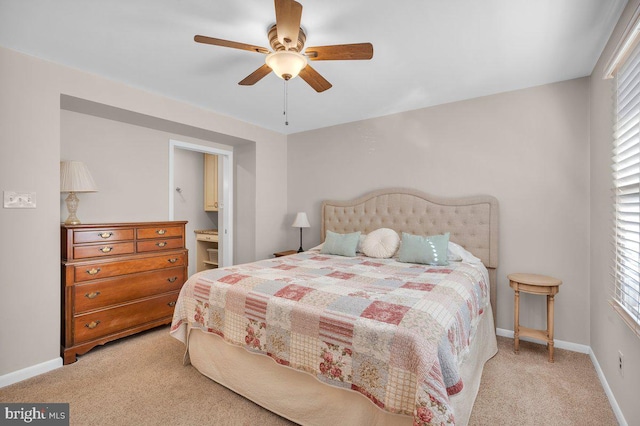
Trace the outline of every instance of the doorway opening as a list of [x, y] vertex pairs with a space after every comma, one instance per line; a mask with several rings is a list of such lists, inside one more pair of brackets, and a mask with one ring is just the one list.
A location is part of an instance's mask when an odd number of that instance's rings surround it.
[[176, 150], [192, 151], [197, 153], [218, 155], [221, 168], [220, 175], [218, 210], [218, 225], [219, 252], [218, 263], [220, 267], [233, 265], [233, 159], [233, 151], [174, 140], [170, 140], [169, 147], [169, 220], [175, 220], [175, 196], [182, 196], [182, 188], [176, 187]]

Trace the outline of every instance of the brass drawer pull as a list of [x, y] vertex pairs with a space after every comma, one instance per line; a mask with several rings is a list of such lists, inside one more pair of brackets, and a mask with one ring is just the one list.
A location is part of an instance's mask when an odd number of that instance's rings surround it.
[[85, 296], [86, 297], [89, 299], [93, 299], [97, 297], [97, 296], [101, 294], [101, 292], [99, 291], [95, 291], [97, 292], [86, 293]]
[[173, 277], [167, 278], [167, 282], [168, 281], [171, 283], [175, 282], [177, 280], [177, 276], [175, 277]]
[[92, 321], [91, 323], [85, 324], [85, 327], [91, 329], [95, 329], [100, 323], [100, 321], [98, 320], [96, 321]]
[[155, 232], [160, 235], [164, 235], [166, 232], [166, 230], [164, 229], [160, 229]]
[[175, 307], [176, 303], [176, 301], [172, 301], [167, 304], [167, 305], [171, 307]]
[[101, 238], [105, 239], [110, 238], [113, 234], [113, 232], [102, 232], [98, 234]]
[[169, 261], [167, 262], [174, 263], [178, 261], [178, 258], [171, 258], [167, 260]]
[[101, 268], [92, 268], [92, 269], [85, 271], [90, 275], [94, 275], [98, 274], [101, 270]]
[[103, 253], [108, 253], [112, 251], [113, 249], [113, 247], [109, 246], [105, 246], [100, 248], [99, 247], [99, 251]]
[[164, 242], [160, 242], [156, 243], [156, 246], [160, 247], [164, 247], [168, 244], [167, 243], [165, 240]]

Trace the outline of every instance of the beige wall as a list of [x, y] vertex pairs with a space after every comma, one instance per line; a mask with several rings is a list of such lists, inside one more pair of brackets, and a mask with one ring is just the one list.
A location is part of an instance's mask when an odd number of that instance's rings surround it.
[[[286, 211], [286, 185], [282, 184], [286, 175], [286, 136], [99, 77], [18, 53], [0, 47], [0, 190], [34, 191], [37, 195], [37, 209], [0, 209], [0, 267], [3, 272], [0, 287], [0, 320], [5, 326], [0, 329], [0, 376], [59, 358], [60, 277], [59, 256], [59, 224], [61, 220], [59, 185], [59, 162], [61, 158], [61, 95], [72, 97], [134, 114], [139, 118], [152, 117], [165, 123], [172, 123], [221, 135], [255, 145], [253, 156], [256, 192], [255, 212], [240, 216], [256, 224], [236, 222], [236, 227], [258, 228], [262, 231], [245, 237], [239, 249], [245, 259], [265, 258], [277, 247], [286, 245], [279, 228]], [[88, 194], [80, 208], [80, 214], [93, 214], [89, 197], [100, 197], [98, 194]], [[162, 208], [167, 211], [167, 201]]]
[[[507, 274], [513, 272], [532, 272], [553, 275], [564, 282], [556, 301], [556, 338], [579, 344], [589, 345], [589, 298], [588, 269], [589, 257], [588, 82], [588, 77], [574, 80], [428, 108], [289, 136], [288, 167], [288, 211], [292, 222], [295, 211], [306, 211], [313, 227], [305, 235], [306, 247], [319, 242], [320, 203], [322, 199], [344, 199], [356, 197], [376, 188], [400, 186], [416, 188], [438, 196], [488, 194], [498, 197], [500, 205], [500, 262], [499, 269], [497, 327], [513, 330], [513, 292], [508, 285]], [[521, 321], [528, 326], [545, 329], [546, 307], [544, 298], [524, 294], [521, 300]], [[296, 247], [296, 234], [290, 232], [290, 247]]]
[[234, 151], [234, 158], [237, 164], [235, 172], [235, 186], [243, 188], [243, 197], [236, 196], [235, 211], [235, 223], [241, 223], [242, 226], [235, 226], [235, 235], [236, 241], [244, 241], [244, 250], [237, 250], [234, 258], [236, 263], [244, 263], [249, 262], [253, 259], [251, 254], [255, 252], [256, 218], [256, 205], [257, 201], [256, 188], [256, 150], [247, 144], [236, 147]]
[[[612, 285], [611, 268], [613, 263], [611, 229], [613, 220], [611, 202], [611, 159], [613, 118], [614, 114], [612, 97], [614, 80], [603, 80], [603, 71], [635, 9], [640, 5], [640, 0], [631, 0], [628, 4], [601, 57], [594, 69], [590, 82], [591, 100], [590, 125], [590, 213], [591, 217], [590, 284], [591, 347], [611, 389], [629, 425], [640, 425], [640, 404], [638, 404], [640, 392], [640, 339], [635, 336], [608, 304], [609, 294]], [[618, 350], [624, 354], [624, 376], [618, 373]]]
[[[639, 0], [631, 0], [591, 78], [584, 78], [292, 135], [285, 136], [118, 83], [0, 48], [0, 190], [36, 191], [38, 208], [26, 210], [0, 209], [0, 267], [3, 271], [0, 291], [0, 359], [0, 376], [59, 357], [59, 223], [61, 219], [58, 163], [65, 150], [61, 94], [245, 141], [233, 151], [239, 162], [235, 178], [247, 188], [247, 198], [236, 195], [236, 232], [239, 239], [236, 258], [245, 261], [266, 257], [275, 250], [298, 247], [298, 233], [290, 227], [296, 211], [306, 211], [313, 227], [304, 233], [305, 248], [319, 242], [320, 201], [327, 198], [351, 198], [378, 187], [411, 186], [438, 195], [468, 195], [486, 192], [499, 198], [501, 221], [498, 309], [498, 328], [512, 329], [512, 295], [505, 276], [512, 271], [529, 271], [553, 275], [565, 281], [556, 300], [556, 338], [591, 346], [628, 423], [638, 424], [640, 408], [636, 400], [640, 390], [640, 342], [608, 306], [611, 212], [610, 208], [611, 82], [601, 79], [602, 70]], [[536, 328], [544, 326], [543, 298], [523, 296], [522, 321]], [[86, 194], [79, 213], [99, 218], [90, 199], [103, 194]], [[617, 373], [617, 350], [625, 354], [625, 377]]]
[[[62, 160], [79, 160], [86, 164], [98, 186], [99, 192], [79, 194], [80, 202], [78, 216], [83, 223], [92, 223], [166, 220], [168, 216], [169, 143], [171, 139], [202, 146], [232, 151], [233, 147], [195, 138], [63, 109], [61, 113], [61, 141], [60, 156]], [[174, 193], [174, 220], [188, 220], [186, 241], [189, 251], [189, 273], [194, 273], [196, 269], [195, 237], [194, 230], [213, 228], [217, 220], [217, 213], [208, 213], [203, 210], [203, 153], [175, 148], [174, 167], [174, 184], [185, 189], [181, 194]], [[60, 196], [60, 217], [64, 220], [68, 213], [65, 201], [66, 193]], [[243, 193], [242, 188], [238, 188], [239, 193]]]
[[[99, 191], [95, 193], [79, 194], [80, 202], [78, 216], [83, 223], [167, 220], [168, 215], [169, 144], [170, 138], [203, 146], [232, 150], [232, 147], [147, 128], [70, 111], [61, 110], [61, 137], [60, 156], [61, 160], [79, 160], [86, 164], [98, 186]], [[66, 218], [67, 210], [64, 201], [66, 194], [60, 194], [61, 219]]]

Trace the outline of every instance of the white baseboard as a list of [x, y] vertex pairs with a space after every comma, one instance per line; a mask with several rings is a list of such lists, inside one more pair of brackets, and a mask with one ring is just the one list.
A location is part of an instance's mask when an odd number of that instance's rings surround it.
[[592, 350], [590, 350], [589, 354], [592, 362], [600, 380], [606, 395], [607, 395], [613, 411], [617, 419], [620, 426], [628, 426], [628, 425], [620, 408], [607, 381], [596, 357]]
[[0, 388], [2, 388], [10, 385], [36, 376], [56, 369], [63, 365], [63, 359], [60, 357], [54, 359], [7, 374], [0, 376]]
[[[602, 370], [590, 346], [554, 339], [554, 347], [581, 353], [588, 354], [597, 373], [599, 379], [607, 396], [614, 414], [615, 415], [620, 426], [628, 426], [623, 414], [617, 402]], [[509, 338], [514, 338], [514, 332], [511, 330], [496, 328], [496, 335]], [[521, 338], [520, 340], [536, 343], [544, 344], [540, 341], [527, 338]]]
[[[591, 350], [590, 346], [554, 339], [554, 347], [556, 348], [568, 350], [575, 352], [587, 354], [591, 354]], [[496, 334], [503, 337], [514, 338], [514, 332], [511, 330], [496, 328]], [[520, 340], [535, 343], [543, 344], [542, 342], [537, 340], [531, 339], [525, 337], [521, 337]]]

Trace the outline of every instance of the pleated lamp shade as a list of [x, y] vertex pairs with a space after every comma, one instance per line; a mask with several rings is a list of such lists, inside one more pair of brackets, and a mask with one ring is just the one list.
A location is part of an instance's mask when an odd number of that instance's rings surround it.
[[97, 187], [88, 169], [84, 163], [79, 161], [62, 161], [60, 164], [60, 192], [97, 192]]

